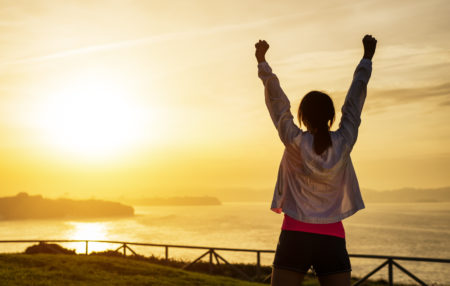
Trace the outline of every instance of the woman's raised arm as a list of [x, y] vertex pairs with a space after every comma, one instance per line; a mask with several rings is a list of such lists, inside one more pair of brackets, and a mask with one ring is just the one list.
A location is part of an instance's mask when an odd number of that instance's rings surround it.
[[364, 51], [364, 56], [355, 70], [352, 83], [348, 91], [342, 110], [342, 116], [338, 131], [343, 136], [350, 147], [352, 148], [356, 141], [358, 135], [358, 131], [361, 121], [361, 115], [367, 92], [367, 85], [371, 75], [372, 67], [372, 62], [371, 60], [375, 51], [377, 40], [370, 35], [366, 35], [363, 39]]
[[292, 143], [293, 139], [301, 133], [301, 130], [294, 124], [292, 115], [290, 109], [290, 102], [280, 85], [279, 81], [275, 74], [272, 73], [272, 69], [265, 60], [265, 54], [269, 47], [266, 41], [260, 41], [254, 45], [256, 49], [255, 53], [258, 63], [258, 75], [265, 87], [265, 101], [273, 122], [278, 131], [280, 139], [286, 146]]

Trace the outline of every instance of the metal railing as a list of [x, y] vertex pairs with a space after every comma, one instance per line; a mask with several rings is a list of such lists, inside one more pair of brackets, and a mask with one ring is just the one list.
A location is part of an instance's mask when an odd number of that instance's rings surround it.
[[[87, 256], [89, 242], [98, 243], [121, 244], [115, 251], [118, 252], [122, 250], [126, 257], [128, 249], [134, 255], [139, 255], [129, 246], [142, 246], [165, 247], [165, 260], [169, 260], [169, 248], [202, 249], [207, 251], [191, 262], [184, 265], [181, 269], [187, 269], [207, 255], [209, 255], [209, 272], [212, 272], [213, 263], [213, 255], [217, 265], [220, 266], [220, 259], [237, 273], [245, 279], [252, 281], [258, 281], [261, 274], [261, 253], [275, 253], [275, 250], [246, 249], [234, 248], [212, 247], [200, 246], [180, 245], [130, 242], [105, 240], [0, 240], [0, 243], [76, 243], [85, 243], [85, 253]], [[450, 259], [431, 258], [419, 257], [392, 256], [380, 255], [354, 254], [349, 254], [350, 257], [372, 259], [381, 259], [386, 260], [352, 285], [355, 286], [360, 285], [386, 265], [388, 268], [388, 282], [390, 286], [394, 285], [394, 279], [393, 266], [395, 266], [418, 283], [421, 285], [428, 285], [394, 260], [445, 263], [450, 263]], [[252, 278], [247, 274], [236, 266], [230, 263], [222, 256], [217, 253], [217, 251], [252, 252], [256, 253], [256, 277]], [[270, 274], [263, 278], [262, 282], [267, 281], [272, 276]]]
[[429, 262], [446, 263], [450, 263], [450, 259], [431, 258], [419, 257], [392, 256], [378, 255], [354, 254], [349, 254], [350, 257], [362, 258], [379, 259], [386, 259], [385, 261], [367, 274], [354, 284], [352, 285], [355, 286], [360, 285], [370, 277], [387, 265], [388, 267], [388, 281], [389, 285], [393, 285], [394, 276], [393, 275], [393, 267], [394, 265], [403, 272], [411, 278], [421, 285], [428, 285], [421, 280], [412, 273], [395, 261], [395, 260], [412, 261]]

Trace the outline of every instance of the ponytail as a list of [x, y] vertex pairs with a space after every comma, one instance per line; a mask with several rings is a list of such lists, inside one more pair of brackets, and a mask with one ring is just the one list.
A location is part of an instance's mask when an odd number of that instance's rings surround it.
[[333, 124], [335, 117], [335, 111], [332, 99], [325, 93], [318, 91], [311, 91], [305, 95], [300, 104], [298, 112], [298, 119], [301, 127], [302, 120], [308, 129], [314, 136], [313, 145], [314, 151], [319, 155], [323, 153], [327, 149], [332, 146], [331, 135], [330, 137], [329, 129]]
[[316, 132], [312, 134], [314, 135], [313, 146], [315, 151], [318, 155], [322, 154], [325, 150], [332, 146], [331, 135], [330, 137], [328, 126], [325, 124], [321, 125], [323, 126], [318, 127]]

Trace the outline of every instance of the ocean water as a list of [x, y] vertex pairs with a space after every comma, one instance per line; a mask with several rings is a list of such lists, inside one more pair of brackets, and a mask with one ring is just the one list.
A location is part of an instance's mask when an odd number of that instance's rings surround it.
[[[52, 220], [0, 221], [1, 240], [29, 239], [92, 239], [202, 246], [275, 250], [281, 228], [283, 214], [276, 214], [270, 210], [270, 203], [225, 203], [219, 206], [167, 206], [135, 207], [136, 216], [132, 218], [72, 221]], [[450, 259], [450, 203], [366, 203], [366, 208], [343, 221], [346, 234], [347, 249], [350, 254], [366, 254], [442, 258]], [[396, 261], [428, 284], [441, 285], [450, 285], [450, 265], [441, 263], [402, 261]], [[359, 276], [365, 275], [385, 260], [375, 259], [351, 258], [352, 274]], [[231, 262], [256, 263], [255, 253], [217, 251], [220, 255]], [[195, 259], [207, 250], [200, 250], [169, 248], [169, 256], [174, 258]], [[164, 247], [155, 247], [131, 246], [139, 254], [164, 256]], [[0, 252], [15, 252], [22, 251], [31, 244], [10, 244], [0, 244]], [[89, 243], [89, 251], [99, 251], [107, 249], [115, 249], [120, 245], [93, 243]], [[394, 281], [415, 283], [394, 266]], [[85, 243], [64, 243], [65, 247], [75, 249], [79, 253], [85, 253]], [[261, 261], [262, 265], [271, 265], [274, 253], [261, 253]], [[376, 279], [381, 278], [387, 279], [387, 266], [371, 277]]]

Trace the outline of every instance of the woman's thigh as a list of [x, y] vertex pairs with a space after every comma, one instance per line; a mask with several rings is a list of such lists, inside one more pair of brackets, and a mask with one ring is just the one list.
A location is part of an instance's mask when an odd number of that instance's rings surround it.
[[330, 275], [319, 276], [319, 281], [321, 286], [350, 286], [351, 284], [351, 272], [340, 272], [342, 273], [328, 274]]
[[272, 263], [273, 268], [289, 270], [303, 274], [307, 273], [308, 269], [311, 267], [313, 260], [312, 254], [313, 238], [312, 234], [303, 232], [286, 230], [282, 230], [280, 235], [275, 254], [273, 264]]
[[272, 271], [271, 286], [300, 286], [304, 278], [304, 274], [294, 271], [283, 269], [281, 269], [273, 268]]
[[316, 274], [318, 277], [341, 273], [346, 272], [351, 272], [351, 264], [348, 253], [346, 247], [346, 242], [344, 238], [337, 237], [328, 235], [323, 235], [317, 234], [314, 241], [313, 258], [313, 263], [312, 265]]

